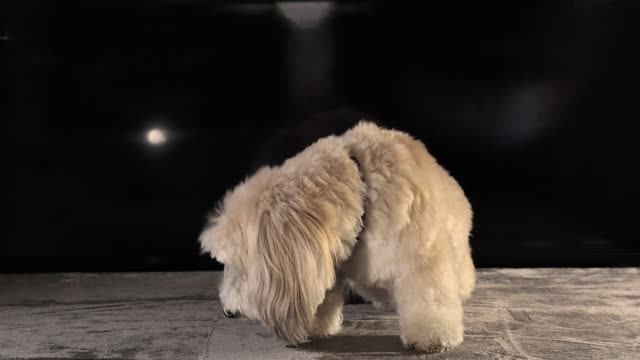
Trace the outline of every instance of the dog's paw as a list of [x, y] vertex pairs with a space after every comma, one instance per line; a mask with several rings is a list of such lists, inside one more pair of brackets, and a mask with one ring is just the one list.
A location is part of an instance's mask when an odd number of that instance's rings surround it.
[[315, 338], [332, 336], [333, 335], [337, 334], [341, 329], [341, 325], [336, 325], [338, 326], [334, 326], [325, 328], [319, 328], [321, 327], [315, 328], [315, 327], [311, 329], [309, 333], [309, 337]]
[[335, 316], [328, 318], [315, 318], [314, 323], [312, 327], [309, 332], [309, 337], [325, 337], [337, 334], [341, 329], [343, 318], [341, 313], [339, 316]]
[[430, 353], [440, 353], [455, 348], [461, 341], [457, 343], [444, 341], [438, 339], [432, 342], [424, 343], [422, 342], [406, 344], [405, 345], [409, 350], [413, 350], [425, 352]]
[[409, 334], [405, 334], [401, 337], [404, 345], [409, 349], [432, 353], [443, 352], [454, 348], [463, 342], [463, 330], [454, 328], [445, 329], [441, 328], [424, 328]]

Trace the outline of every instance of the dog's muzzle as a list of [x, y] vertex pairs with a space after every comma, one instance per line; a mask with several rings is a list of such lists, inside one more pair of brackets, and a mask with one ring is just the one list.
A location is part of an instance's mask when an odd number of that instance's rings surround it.
[[232, 312], [225, 309], [224, 308], [223, 312], [226, 317], [231, 318], [237, 318], [241, 316], [240, 312], [238, 311], [236, 311]]

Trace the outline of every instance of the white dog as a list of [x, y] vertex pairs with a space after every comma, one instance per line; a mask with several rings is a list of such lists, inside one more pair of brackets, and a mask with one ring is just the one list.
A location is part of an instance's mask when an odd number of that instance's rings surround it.
[[225, 265], [220, 296], [226, 316], [234, 317], [240, 314], [259, 320], [292, 345], [311, 337], [332, 335], [340, 331], [345, 287], [349, 286], [360, 295], [378, 305], [395, 309], [399, 315], [402, 342], [408, 347], [431, 352], [444, 351], [463, 342], [463, 316], [462, 301], [470, 296], [476, 280], [468, 239], [472, 223], [471, 207], [460, 186], [429, 154], [423, 144], [402, 132], [384, 129], [368, 122], [362, 122], [341, 136], [331, 136], [321, 139], [278, 167], [264, 167], [226, 195], [219, 209], [210, 218], [199, 239], [202, 249]]

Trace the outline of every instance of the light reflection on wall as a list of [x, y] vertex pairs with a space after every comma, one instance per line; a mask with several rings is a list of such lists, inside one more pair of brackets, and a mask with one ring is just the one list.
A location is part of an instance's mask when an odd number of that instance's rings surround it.
[[278, 2], [276, 6], [279, 12], [289, 21], [295, 26], [299, 28], [312, 28], [320, 24], [327, 16], [333, 8], [333, 3], [326, 1], [310, 1], [308, 2]]
[[546, 136], [563, 121], [558, 118], [558, 94], [551, 85], [542, 83], [533, 83], [514, 86], [496, 92], [457, 94], [453, 100], [444, 97], [441, 102], [445, 105], [434, 106], [438, 115], [433, 119], [435, 128], [444, 135], [463, 140], [471, 140], [480, 142], [504, 149], [521, 149], [531, 145], [542, 137]]

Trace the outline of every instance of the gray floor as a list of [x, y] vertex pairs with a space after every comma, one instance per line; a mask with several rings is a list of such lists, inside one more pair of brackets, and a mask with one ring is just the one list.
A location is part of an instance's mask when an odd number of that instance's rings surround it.
[[259, 324], [245, 319], [228, 319], [222, 316], [220, 305], [216, 298], [215, 284], [220, 274], [207, 272], [161, 273], [0, 275], [0, 359], [312, 359], [426, 358], [431, 359], [640, 359], [640, 271], [636, 268], [621, 269], [501, 269], [480, 271], [478, 289], [466, 306], [466, 337], [462, 346], [448, 353], [427, 355], [403, 350], [397, 334], [397, 319], [394, 314], [374, 310], [370, 305], [350, 305], [346, 307], [344, 329], [338, 336], [310, 342], [296, 349], [286, 347]]

